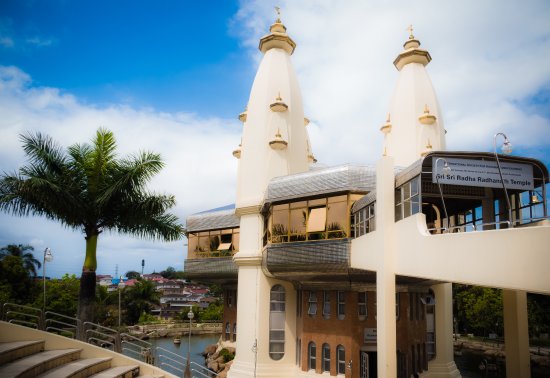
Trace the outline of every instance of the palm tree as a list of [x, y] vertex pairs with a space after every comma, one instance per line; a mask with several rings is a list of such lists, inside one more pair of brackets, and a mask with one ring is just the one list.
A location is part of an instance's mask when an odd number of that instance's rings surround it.
[[140, 279], [132, 286], [124, 288], [124, 307], [126, 310], [126, 314], [127, 324], [133, 324], [137, 323], [142, 313], [149, 313], [154, 307], [159, 305], [160, 294], [156, 289], [156, 285], [151, 281]]
[[117, 160], [115, 139], [112, 132], [99, 128], [91, 144], [76, 144], [69, 147], [66, 152], [49, 137], [39, 133], [22, 135], [23, 148], [29, 160], [29, 164], [12, 174], [4, 173], [0, 178], [0, 209], [18, 216], [39, 215], [58, 221], [65, 226], [83, 232], [86, 243], [85, 257], [80, 281], [78, 315], [82, 321], [91, 321], [93, 317], [97, 265], [96, 254], [98, 237], [105, 229], [141, 237], [173, 241], [183, 237], [183, 228], [176, 216], [166, 212], [175, 205], [175, 196], [154, 194], [147, 191], [144, 185], [165, 166], [159, 155], [151, 152], [144, 152]]
[[0, 260], [9, 255], [14, 256], [21, 258], [22, 262], [24, 268], [30, 275], [35, 276], [37, 275], [37, 269], [40, 269], [42, 265], [39, 260], [37, 260], [31, 252], [25, 252], [28, 251], [33, 251], [34, 247], [27, 245], [10, 245], [0, 248]]

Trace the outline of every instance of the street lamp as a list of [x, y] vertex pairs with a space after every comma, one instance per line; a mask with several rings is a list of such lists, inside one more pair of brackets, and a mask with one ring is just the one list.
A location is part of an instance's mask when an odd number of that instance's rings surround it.
[[46, 302], [46, 262], [51, 262], [53, 259], [53, 255], [50, 249], [51, 248], [46, 247], [43, 254], [43, 311], [45, 316]]
[[121, 294], [122, 290], [125, 286], [125, 284], [123, 281], [123, 277], [121, 276], [119, 277], [118, 290], [119, 294], [118, 309], [118, 325], [120, 329], [121, 323]]
[[505, 154], [510, 154], [512, 151], [512, 146], [510, 142], [505, 134], [501, 132], [494, 135], [494, 152], [498, 170], [504, 192], [507, 205], [508, 209], [508, 220], [511, 227], [513, 227], [512, 213], [512, 209], [510, 203], [507, 190], [505, 183], [503, 179], [502, 171], [498, 156], [496, 144], [496, 140], [499, 135], [505, 138], [502, 147], [502, 152]]
[[[435, 160], [434, 167], [436, 181], [439, 191], [445, 216], [445, 219], [447, 219], [447, 227], [449, 223], [449, 220], [447, 211], [442, 191], [441, 186], [439, 182], [439, 178], [437, 170], [437, 168], [439, 161], [443, 161], [444, 163], [442, 170], [442, 173], [447, 174], [451, 173], [451, 169], [446, 159], [442, 157], [440, 157]], [[441, 226], [443, 227], [443, 222], [441, 222]]]
[[191, 306], [187, 315], [189, 319], [189, 325], [188, 346], [188, 350], [187, 361], [185, 370], [184, 374], [184, 378], [191, 378], [190, 359], [191, 339], [191, 332], [192, 320], [194, 317], [194, 315]]

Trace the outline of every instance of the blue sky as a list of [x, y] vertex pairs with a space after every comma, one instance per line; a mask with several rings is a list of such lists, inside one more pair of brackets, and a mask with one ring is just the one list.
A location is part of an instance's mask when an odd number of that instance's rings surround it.
[[[13, 171], [25, 163], [18, 135], [28, 131], [46, 132], [64, 146], [89, 141], [99, 126], [114, 130], [122, 155], [144, 149], [161, 152], [167, 168], [151, 183], [152, 190], [175, 194], [178, 204], [173, 211], [183, 220], [190, 214], [234, 202], [237, 161], [230, 154], [240, 141], [241, 125], [236, 116], [244, 109], [261, 54], [256, 46], [275, 18], [274, 5], [280, 5], [285, 25], [298, 46], [292, 58], [300, 82], [306, 115], [313, 121], [308, 127], [315, 156], [324, 164], [356, 163], [373, 164], [382, 152], [382, 136], [378, 130], [384, 122], [398, 74], [392, 64], [408, 35], [407, 26], [413, 23], [415, 35], [434, 58], [427, 68], [443, 110], [448, 149], [492, 151], [492, 136], [501, 130], [510, 137], [516, 153], [550, 161], [550, 3], [544, 1], [519, 2], [510, 0], [444, 2], [436, 0], [406, 1], [359, 0], [243, 1], [129, 1], [3, 0], [0, 4], [0, 171]], [[83, 234], [39, 218], [19, 218], [0, 213], [0, 245], [11, 243], [32, 244], [38, 252], [49, 246], [56, 257], [47, 269], [53, 276], [80, 272], [84, 254]], [[100, 238], [98, 252], [98, 274], [138, 270], [142, 259], [146, 259], [146, 271], [183, 267], [185, 241], [174, 243], [151, 242], [107, 233]]]

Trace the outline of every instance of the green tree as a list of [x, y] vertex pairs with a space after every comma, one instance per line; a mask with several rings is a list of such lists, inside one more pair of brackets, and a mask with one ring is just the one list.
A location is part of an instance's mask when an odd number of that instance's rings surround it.
[[82, 321], [93, 321], [97, 263], [96, 256], [98, 237], [105, 229], [141, 237], [154, 238], [172, 241], [182, 237], [183, 229], [175, 216], [166, 212], [176, 204], [174, 196], [154, 194], [146, 191], [146, 183], [165, 166], [159, 155], [151, 152], [142, 152], [136, 155], [120, 159], [116, 158], [116, 142], [112, 132], [99, 128], [91, 144], [77, 144], [70, 146], [66, 152], [49, 137], [39, 133], [22, 136], [23, 148], [30, 162], [12, 174], [3, 173], [0, 177], [0, 209], [18, 216], [41, 215], [84, 233], [86, 244], [85, 256], [80, 282], [78, 316]]
[[502, 335], [503, 329], [503, 315], [502, 290], [476, 286], [455, 285], [455, 299], [456, 313], [462, 330], [469, 332], [473, 332], [479, 335], [487, 336], [489, 332], [495, 332]]
[[[61, 279], [52, 279], [47, 281], [46, 290], [46, 310], [51, 311], [75, 318], [77, 312], [79, 288], [79, 279], [74, 275], [65, 274]], [[37, 307], [42, 308], [43, 304], [43, 296], [37, 296], [34, 305]]]
[[37, 289], [33, 279], [30, 277], [28, 272], [24, 265], [23, 259], [19, 256], [7, 255], [0, 260], [0, 302], [14, 302], [18, 304], [28, 304], [36, 294]]
[[129, 279], [139, 279], [141, 276], [139, 272], [135, 271], [129, 271], [125, 273], [125, 276]]
[[157, 290], [154, 282], [140, 279], [135, 285], [123, 288], [123, 298], [124, 308], [126, 312], [125, 316], [126, 324], [131, 325], [136, 324], [139, 320], [142, 313], [149, 313], [154, 307], [159, 305], [160, 294]]
[[37, 276], [37, 269], [40, 269], [42, 265], [39, 260], [36, 259], [32, 253], [26, 251], [33, 251], [34, 247], [27, 245], [17, 245], [11, 244], [1, 248], [0, 251], [0, 259], [2, 259], [6, 256], [16, 256], [21, 257], [24, 268], [33, 276]]
[[160, 272], [160, 273], [163, 277], [168, 279], [172, 279], [176, 278], [176, 273], [177, 275], [176, 269], [170, 266], [165, 270]]

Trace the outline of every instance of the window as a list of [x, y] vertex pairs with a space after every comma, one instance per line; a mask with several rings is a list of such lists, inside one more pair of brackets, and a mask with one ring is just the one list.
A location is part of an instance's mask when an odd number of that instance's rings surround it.
[[270, 330], [269, 353], [270, 357], [274, 360], [280, 360], [284, 355], [285, 331], [284, 332], [285, 322], [285, 290], [283, 286], [279, 285], [276, 285], [272, 287], [270, 295]]
[[395, 191], [395, 221], [403, 219], [409, 216], [420, 212], [420, 198], [419, 181], [420, 179], [417, 175], [417, 177], [399, 187]]
[[301, 317], [302, 315], [302, 290], [298, 290], [297, 292], [296, 301], [297, 299], [296, 308], [296, 313], [297, 317]]
[[230, 337], [231, 327], [229, 322], [226, 323], [225, 332], [225, 339], [226, 341], [230, 341]]
[[325, 319], [329, 319], [330, 317], [330, 291], [323, 291], [323, 316]]
[[353, 201], [357, 199], [360, 195], [350, 194], [295, 202], [275, 205], [264, 216], [270, 217], [267, 223], [267, 242], [274, 243], [280, 243], [345, 238], [349, 236], [350, 222], [350, 207]]
[[301, 367], [301, 339], [298, 338], [296, 341], [296, 365], [299, 367]]
[[316, 291], [311, 291], [309, 292], [308, 305], [308, 315], [313, 316], [315, 316], [317, 312], [317, 295]]
[[316, 370], [316, 346], [314, 342], [310, 342], [308, 345], [308, 369], [311, 370]]
[[194, 256], [194, 258], [231, 256], [236, 251], [239, 249], [239, 228], [229, 228], [229, 229], [205, 231], [197, 233], [190, 233], [188, 237], [188, 248], [189, 256]]
[[338, 303], [337, 312], [338, 319], [340, 319], [341, 320], [345, 318], [345, 292], [343, 291], [338, 291], [337, 294], [337, 299]]
[[325, 343], [322, 347], [322, 364], [323, 372], [330, 372], [330, 347], [329, 345]]
[[238, 324], [234, 323], [233, 328], [233, 340], [231, 341], [236, 342], [237, 334], [237, 325]]
[[395, 298], [396, 319], [399, 319], [400, 315], [400, 293], [396, 293]]
[[234, 303], [234, 290], [226, 290], [227, 301], [227, 306], [229, 307], [233, 307]]
[[358, 292], [358, 316], [361, 321], [367, 317], [367, 293], [365, 292]]
[[375, 231], [375, 202], [374, 202], [363, 208], [354, 214], [354, 221], [355, 237], [358, 237], [367, 233]]
[[338, 345], [336, 350], [337, 358], [337, 374], [343, 374], [345, 375], [346, 364], [345, 359], [345, 350], [343, 346], [342, 345]]

